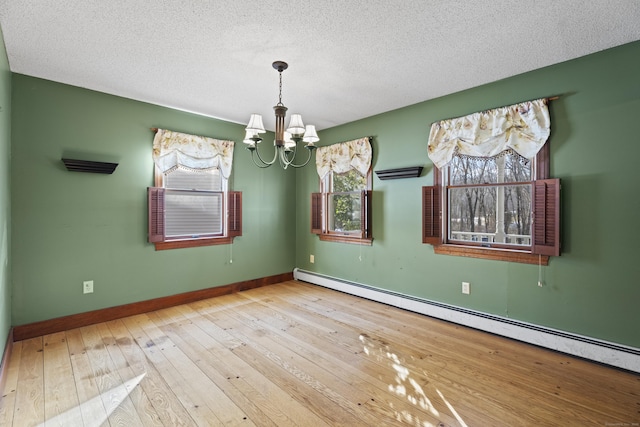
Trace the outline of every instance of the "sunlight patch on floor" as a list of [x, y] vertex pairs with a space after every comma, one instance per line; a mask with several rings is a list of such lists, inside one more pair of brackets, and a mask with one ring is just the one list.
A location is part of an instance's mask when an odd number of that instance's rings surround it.
[[[387, 343], [372, 338], [365, 334], [360, 334], [359, 339], [364, 346], [363, 352], [370, 357], [375, 357], [378, 362], [386, 362], [391, 369], [394, 377], [394, 383], [388, 384], [388, 390], [397, 396], [403, 398], [412, 405], [426, 411], [439, 421], [443, 415], [436, 409], [424, 388], [418, 380], [422, 379], [425, 386], [429, 381], [425, 377], [419, 374], [412, 373], [410, 369], [404, 365], [402, 360], [396, 353], [392, 351]], [[442, 421], [436, 424], [429, 421], [422, 419], [420, 413], [412, 413], [407, 410], [396, 410], [390, 401], [389, 405], [394, 411], [398, 421], [420, 427], [434, 427], [442, 425]], [[467, 427], [465, 422], [452, 405], [439, 390], [435, 389], [439, 397], [444, 403], [461, 426]]]
[[460, 416], [455, 409], [444, 396], [440, 390], [436, 388], [436, 391], [447, 406], [454, 416], [458, 421], [462, 427], [467, 427], [466, 423], [464, 421]]
[[[142, 380], [147, 373], [144, 373], [91, 399], [77, 407], [73, 408], [46, 421], [38, 426], [39, 427], [54, 425], [67, 426], [74, 426], [97, 427], [102, 425], [121, 402], [125, 400], [131, 392]], [[85, 413], [102, 414], [91, 420], [83, 420], [80, 409], [81, 406]], [[108, 412], [104, 411], [103, 401], [118, 402], [118, 405], [114, 405]]]

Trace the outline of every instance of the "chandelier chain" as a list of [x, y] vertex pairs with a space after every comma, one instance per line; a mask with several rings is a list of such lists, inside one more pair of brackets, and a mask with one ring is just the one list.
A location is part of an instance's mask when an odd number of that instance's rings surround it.
[[282, 71], [279, 71], [279, 101], [277, 105], [279, 106], [283, 106], [282, 99]]

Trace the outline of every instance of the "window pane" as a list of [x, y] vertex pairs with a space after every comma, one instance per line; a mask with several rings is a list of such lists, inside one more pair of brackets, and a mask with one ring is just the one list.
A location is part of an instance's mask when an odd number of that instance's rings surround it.
[[527, 184], [515, 185], [454, 188], [448, 189], [449, 211], [449, 240], [508, 244], [529, 246], [531, 242], [531, 185]]
[[204, 235], [219, 234], [223, 232], [223, 221], [222, 217], [223, 197], [223, 192], [208, 193], [189, 191], [175, 191], [167, 190], [165, 196], [165, 232], [167, 237], [177, 237], [181, 236], [190, 237], [196, 237]]
[[164, 188], [192, 190], [218, 191], [222, 191], [222, 181], [219, 169], [207, 171], [191, 171], [178, 168], [167, 173], [164, 179]]
[[450, 238], [456, 240], [489, 241], [489, 235], [495, 234], [496, 212], [496, 187], [466, 187], [464, 188], [453, 188], [449, 190], [449, 194]]
[[356, 170], [352, 169], [349, 171], [341, 174], [333, 173], [333, 187], [331, 191], [336, 193], [343, 192], [349, 192], [366, 190], [366, 177], [362, 176]]
[[532, 170], [531, 162], [515, 153], [510, 151], [491, 158], [460, 156], [455, 156], [449, 165], [450, 177], [450, 185], [489, 184], [501, 182], [531, 182]]
[[505, 197], [504, 223], [505, 237], [505, 243], [520, 245], [531, 245], [531, 220], [532, 216], [531, 211], [532, 204], [531, 193], [532, 188], [531, 185], [514, 185], [504, 187]]
[[355, 193], [346, 193], [330, 194], [328, 199], [330, 216], [329, 217], [329, 230], [339, 232], [361, 232], [361, 195], [359, 191]]

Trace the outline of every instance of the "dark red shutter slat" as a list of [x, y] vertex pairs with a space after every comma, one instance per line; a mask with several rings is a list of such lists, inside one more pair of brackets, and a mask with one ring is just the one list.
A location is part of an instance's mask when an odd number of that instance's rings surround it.
[[372, 237], [371, 213], [372, 209], [371, 208], [372, 191], [364, 190], [361, 194], [361, 238], [368, 239]]
[[166, 189], [157, 187], [148, 187], [148, 241], [152, 243], [165, 241], [164, 205], [165, 191]]
[[322, 193], [311, 193], [311, 233], [316, 234], [322, 234]]
[[443, 243], [442, 238], [441, 215], [441, 199], [440, 195], [441, 191], [441, 187], [437, 186], [426, 186], [422, 188], [423, 210], [423, 243], [435, 245]]
[[554, 256], [560, 256], [560, 179], [536, 180], [533, 185], [533, 233], [532, 252], [536, 254]]
[[228, 236], [233, 237], [242, 236], [242, 192], [234, 191], [229, 191], [228, 194]]

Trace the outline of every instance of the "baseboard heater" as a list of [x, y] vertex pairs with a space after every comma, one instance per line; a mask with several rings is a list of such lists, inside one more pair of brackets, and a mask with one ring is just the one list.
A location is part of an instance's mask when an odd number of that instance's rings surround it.
[[525, 342], [586, 359], [635, 372], [640, 373], [640, 349], [622, 345], [510, 319], [407, 295], [371, 286], [332, 277], [296, 268], [293, 273], [295, 279], [354, 295], [425, 315]]

